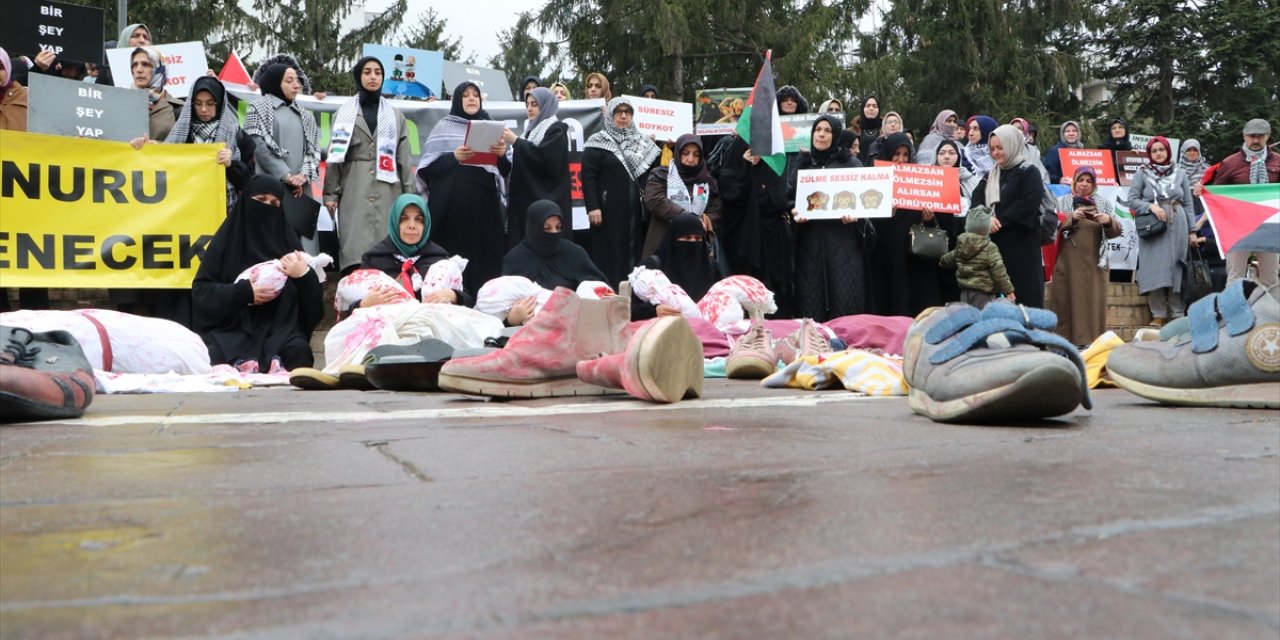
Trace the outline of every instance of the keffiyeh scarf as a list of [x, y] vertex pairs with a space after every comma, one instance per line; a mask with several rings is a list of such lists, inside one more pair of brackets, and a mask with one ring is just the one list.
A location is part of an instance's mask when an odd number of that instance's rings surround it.
[[703, 215], [707, 207], [710, 194], [710, 185], [706, 183], [695, 183], [690, 190], [679, 174], [675, 158], [673, 158], [669, 167], [667, 182], [667, 198], [685, 210], [699, 216]]
[[585, 148], [598, 148], [611, 152], [622, 164], [633, 180], [637, 180], [649, 167], [661, 152], [654, 142], [638, 130], [635, 125], [625, 128], [619, 128], [613, 124], [612, 115], [617, 108], [625, 104], [634, 110], [634, 105], [623, 96], [610, 100], [607, 106], [603, 130], [591, 136], [585, 144]]
[[1264, 184], [1268, 182], [1268, 177], [1266, 169], [1266, 160], [1268, 152], [1266, 147], [1257, 152], [1253, 152], [1245, 144], [1242, 148], [1245, 158], [1250, 164], [1250, 184]]
[[274, 114], [277, 104], [283, 105], [299, 114], [304, 129], [304, 156], [300, 172], [310, 182], [315, 182], [318, 178], [320, 151], [318, 147], [319, 135], [318, 127], [310, 111], [302, 107], [295, 101], [286, 105], [275, 96], [265, 96], [251, 103], [246, 115], [244, 129], [248, 135], [261, 137], [270, 153], [283, 160], [289, 156], [288, 151], [279, 146], [275, 138], [275, 118]]
[[[394, 185], [398, 180], [395, 163], [395, 156], [398, 140], [397, 118], [393, 109], [386, 99], [379, 97], [375, 137], [376, 153], [376, 179]], [[337, 112], [333, 124], [331, 145], [328, 152], [327, 163], [338, 164], [344, 162], [356, 127], [357, 121], [362, 115], [358, 97], [353, 97], [342, 105]]]

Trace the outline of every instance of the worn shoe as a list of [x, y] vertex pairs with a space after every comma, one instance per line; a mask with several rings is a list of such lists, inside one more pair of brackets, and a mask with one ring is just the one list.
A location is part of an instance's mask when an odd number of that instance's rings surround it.
[[347, 364], [339, 367], [337, 376], [340, 388], [354, 390], [372, 390], [375, 388], [367, 376], [366, 366], [357, 364]]
[[93, 399], [96, 385], [92, 369], [80, 346], [68, 331], [54, 331], [35, 333], [21, 327], [0, 327], [0, 345], [4, 349], [0, 354], [0, 422], [16, 422], [80, 417]]
[[1083, 365], [1078, 351], [1068, 341], [1051, 332], [1058, 322], [1053, 312], [997, 301], [986, 306], [982, 312], [961, 302], [927, 309], [918, 316], [906, 335], [903, 373], [910, 388], [909, 403], [914, 412], [941, 422], [1010, 422], [1040, 419], [1067, 414], [1080, 405], [1091, 408]]
[[290, 371], [290, 385], [306, 390], [336, 390], [341, 388], [341, 381], [337, 376], [331, 375], [317, 369], [306, 367], [300, 367]]
[[704, 374], [702, 344], [684, 317], [665, 316], [646, 322], [631, 337], [624, 352], [579, 362], [576, 367], [577, 377], [584, 382], [599, 387], [624, 389], [628, 394], [639, 399], [662, 403], [673, 403], [685, 398], [702, 396]]
[[798, 329], [775, 344], [775, 353], [783, 363], [789, 364], [805, 356], [825, 354], [833, 351], [830, 342], [814, 322], [810, 318], [805, 318]]
[[1145, 398], [1170, 405], [1280, 409], [1280, 285], [1267, 289], [1255, 282], [1242, 280], [1230, 283], [1224, 291], [1207, 296], [1191, 305], [1187, 322], [1158, 341], [1135, 342], [1116, 349], [1110, 356], [1107, 366], [1111, 377], [1118, 386]]
[[384, 345], [373, 348], [366, 356], [364, 368], [369, 381], [376, 389], [394, 391], [435, 391], [439, 389], [438, 376], [443, 365], [452, 358], [455, 352], [454, 348], [445, 342], [432, 337], [411, 345]]
[[455, 358], [444, 364], [439, 375], [440, 389], [476, 395], [527, 398], [584, 395], [603, 395], [618, 392], [580, 381], [576, 374], [576, 366], [580, 361], [622, 352], [629, 337], [630, 299], [618, 295], [599, 300], [584, 299], [565, 288], [557, 288], [537, 315], [512, 336], [503, 349], [484, 355], [470, 358]]
[[773, 373], [777, 369], [778, 356], [773, 346], [774, 342], [771, 332], [763, 325], [763, 311], [756, 306], [749, 310], [751, 317], [751, 324], [747, 332], [739, 338], [732, 348], [726, 360], [726, 377], [733, 379], [747, 379], [760, 380]]

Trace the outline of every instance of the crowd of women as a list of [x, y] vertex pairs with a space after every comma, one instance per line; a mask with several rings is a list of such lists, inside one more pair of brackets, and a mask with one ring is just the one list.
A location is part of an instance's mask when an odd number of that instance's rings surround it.
[[[913, 253], [910, 235], [917, 224], [936, 225], [954, 239], [965, 227], [961, 216], [897, 207], [889, 218], [809, 220], [795, 204], [797, 171], [872, 165], [876, 160], [955, 167], [967, 201], [993, 208], [990, 239], [1000, 250], [1019, 303], [1058, 311], [1061, 332], [1076, 344], [1087, 344], [1104, 331], [1108, 267], [1103, 243], [1121, 231], [1108, 199], [1097, 197], [1097, 174], [1086, 168], [1064, 176], [1057, 149], [1082, 146], [1082, 124], [1063, 122], [1057, 143], [1042, 157], [1029, 121], [941, 111], [916, 145], [909, 123], [871, 95], [846, 115], [840, 100], [825, 100], [812, 126], [809, 149], [790, 154], [780, 174], [737, 135], [705, 140], [689, 134], [662, 146], [635, 127], [635, 106], [597, 72], [585, 77], [586, 97], [605, 100], [602, 129], [586, 140], [579, 177], [589, 228], [574, 231], [567, 125], [556, 117], [560, 101], [571, 98], [566, 85], [529, 78], [518, 88], [528, 116], [521, 132], [507, 130], [491, 148], [473, 149], [464, 144], [470, 122], [489, 119], [480, 86], [466, 81], [453, 89], [449, 113], [426, 135], [418, 165], [412, 166], [406, 118], [380, 94], [385, 72], [377, 58], [365, 57], [352, 68], [354, 94], [334, 115], [320, 215], [338, 213], [339, 271], [344, 275], [361, 268], [382, 270], [416, 299], [469, 307], [486, 284], [502, 276], [522, 275], [548, 289], [598, 280], [617, 285], [639, 264], [660, 269], [696, 300], [720, 278], [748, 274], [773, 291], [780, 315], [824, 320], [855, 314], [914, 316], [925, 308], [960, 298], [954, 271]], [[269, 59], [254, 76], [262, 96], [250, 104], [241, 128], [222, 85], [214, 78], [199, 79], [185, 102], [168, 95], [160, 56], [145, 25], [129, 25], [119, 39], [134, 48], [130, 71], [137, 89], [149, 92], [150, 126], [145, 142], [223, 144], [214, 160], [226, 168], [228, 216], [211, 244], [189, 296], [186, 292], [115, 292], [123, 309], [171, 316], [203, 334], [214, 360], [269, 370], [311, 365], [307, 339], [321, 317], [321, 290], [304, 257], [318, 252], [315, 209], [304, 205], [320, 175], [321, 147], [315, 117], [295, 100], [311, 90], [304, 70], [287, 54]], [[1207, 164], [1193, 139], [1177, 150], [1156, 136], [1124, 204], [1135, 213], [1152, 213], [1169, 226], [1164, 234], [1141, 237], [1137, 280], [1158, 322], [1182, 315], [1181, 272], [1203, 222], [1194, 215], [1192, 192]], [[1054, 204], [1068, 219], [1060, 231], [1051, 298], [1046, 301], [1040, 218], [1048, 182], [1068, 181], [1072, 191]], [[27, 104], [9, 57], [2, 51], [0, 127], [23, 129]], [[456, 254], [467, 261], [459, 286], [420, 294], [430, 267]], [[289, 277], [283, 291], [266, 291], [236, 276], [251, 265], [276, 259]], [[779, 89], [777, 106], [784, 115], [808, 113], [809, 103], [794, 86]], [[1104, 149], [1130, 150], [1128, 124], [1118, 117], [1110, 125]], [[343, 313], [398, 299], [397, 292], [375, 287]], [[514, 303], [502, 319], [509, 325], [526, 321], [536, 306], [531, 298]], [[668, 306], [638, 303], [637, 316], [680, 313]]]

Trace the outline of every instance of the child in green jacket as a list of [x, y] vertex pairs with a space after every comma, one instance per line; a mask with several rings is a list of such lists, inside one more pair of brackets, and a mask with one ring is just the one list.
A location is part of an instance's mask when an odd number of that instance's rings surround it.
[[996, 294], [1001, 293], [1010, 301], [1015, 301], [1014, 289], [997, 246], [989, 239], [992, 217], [991, 208], [984, 206], [977, 206], [967, 211], [965, 226], [966, 232], [959, 235], [955, 249], [948, 252], [939, 259], [943, 267], [956, 268], [957, 282], [961, 292], [961, 301], [979, 309], [995, 299]]

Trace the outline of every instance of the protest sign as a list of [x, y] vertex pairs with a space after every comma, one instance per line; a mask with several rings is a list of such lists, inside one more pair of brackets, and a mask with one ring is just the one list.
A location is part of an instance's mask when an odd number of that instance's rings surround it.
[[738, 88], [704, 89], [697, 92], [694, 110], [696, 119], [695, 132], [699, 135], [727, 135], [733, 133], [738, 119], [741, 115], [752, 90], [752, 87]]
[[1120, 151], [1116, 153], [1116, 161], [1119, 185], [1127, 187], [1132, 183], [1133, 177], [1140, 167], [1147, 163], [1147, 153], [1144, 151]]
[[[1145, 152], [1148, 142], [1156, 136], [1151, 136], [1140, 134], [1130, 133], [1130, 141], [1134, 150], [1141, 150]], [[1166, 137], [1170, 145], [1170, 154], [1173, 162], [1177, 163], [1181, 140], [1177, 138], [1172, 138]]]
[[136, 151], [127, 143], [73, 138], [1, 130], [0, 143], [4, 156], [0, 193], [0, 282], [17, 287], [91, 287], [189, 288], [210, 240], [226, 215], [225, 168], [213, 161], [219, 146], [199, 144], [153, 144]]
[[1097, 149], [1061, 148], [1058, 151], [1060, 158], [1064, 183], [1069, 183], [1076, 170], [1081, 167], [1089, 166], [1097, 172], [1097, 186], [1117, 186], [1116, 173], [1110, 151]]
[[[790, 153], [809, 150], [811, 145], [811, 134], [814, 121], [821, 115], [830, 115], [843, 122], [842, 114], [814, 114], [779, 116], [782, 126], [785, 152]], [[833, 131], [833, 144], [841, 131]]]
[[63, 60], [101, 64], [103, 60], [102, 47], [105, 17], [102, 9], [43, 0], [6, 2], [4, 18], [0, 21], [0, 41], [11, 56], [28, 55], [33, 56], [43, 50], [50, 50]]
[[[189, 94], [191, 85], [199, 78], [206, 75], [209, 70], [203, 43], [196, 41], [158, 45], [154, 47], [161, 53], [167, 77], [166, 89], [173, 98], [186, 99]], [[107, 56], [109, 64], [113, 70], [113, 81], [116, 87], [132, 88], [131, 57], [135, 48], [127, 48], [108, 49]]]
[[839, 219], [846, 215], [862, 218], [891, 217], [893, 207], [892, 198], [894, 169], [890, 167], [802, 170], [797, 173], [796, 202], [797, 216], [813, 220], [828, 219]]
[[384, 70], [384, 78], [382, 92], [385, 97], [407, 100], [425, 100], [438, 97], [442, 86], [443, 66], [443, 56], [442, 52], [372, 44], [364, 44], [362, 55], [375, 57], [382, 63]]
[[28, 132], [106, 140], [127, 141], [147, 134], [149, 116], [146, 92], [92, 84], [34, 73], [29, 76], [30, 105], [28, 127]]
[[510, 89], [506, 75], [502, 71], [445, 60], [443, 66], [444, 92], [448, 95], [463, 82], [471, 81], [481, 88], [483, 101], [512, 101], [514, 97]]
[[633, 96], [626, 96], [632, 103], [635, 111], [634, 123], [643, 134], [655, 136], [657, 141], [674, 141], [681, 135], [693, 132], [692, 106], [686, 103], [650, 99]]
[[927, 165], [899, 164], [878, 160], [874, 163], [878, 167], [888, 167], [893, 169], [893, 206], [906, 209], [921, 210], [928, 209], [936, 213], [964, 214], [959, 183], [959, 172], [958, 168]]

